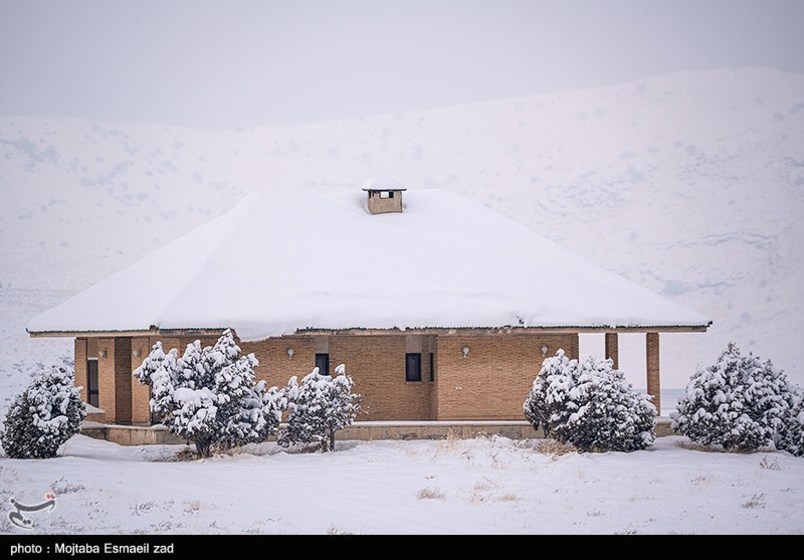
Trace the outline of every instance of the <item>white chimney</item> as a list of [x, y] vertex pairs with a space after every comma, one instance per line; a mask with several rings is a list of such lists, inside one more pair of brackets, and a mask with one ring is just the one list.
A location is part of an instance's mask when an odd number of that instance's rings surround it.
[[373, 177], [363, 184], [362, 190], [367, 192], [368, 196], [367, 206], [370, 214], [391, 213], [396, 212], [400, 213], [403, 211], [402, 200], [402, 194], [406, 189], [404, 185], [399, 179], [392, 177]]

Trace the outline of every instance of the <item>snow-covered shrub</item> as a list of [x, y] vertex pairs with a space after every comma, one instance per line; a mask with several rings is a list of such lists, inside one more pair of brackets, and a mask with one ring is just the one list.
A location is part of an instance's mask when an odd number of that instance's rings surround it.
[[336, 432], [352, 423], [360, 409], [359, 403], [360, 395], [353, 393], [354, 382], [350, 376], [346, 375], [345, 367], [342, 363], [335, 369], [336, 377], [318, 374], [320, 369], [316, 368], [299, 383], [296, 376], [291, 377], [287, 386], [283, 392], [283, 407], [287, 408], [289, 414], [286, 427], [279, 437], [279, 444], [286, 447], [297, 444], [307, 445], [312, 444], [318, 446], [322, 451], [334, 450]]
[[777, 435], [776, 442], [777, 449], [787, 451], [792, 454], [799, 457], [804, 456], [804, 395], [800, 389], [795, 390], [790, 390], [787, 395], [788, 407], [788, 411]]
[[80, 422], [86, 417], [85, 404], [80, 397], [80, 388], [75, 387], [73, 372], [62, 367], [54, 367], [47, 371], [37, 371], [28, 387], [14, 399], [5, 419], [3, 432], [1, 438], [3, 448], [8, 456], [14, 458], [44, 458], [55, 457], [59, 447], [80, 430]]
[[143, 363], [134, 373], [141, 383], [152, 386], [151, 408], [162, 420], [172, 433], [179, 435], [195, 445], [199, 455], [208, 456], [214, 448], [229, 448], [248, 443], [262, 441], [278, 428], [281, 415], [276, 387], [266, 391], [264, 380], [255, 384], [254, 368], [259, 364], [253, 354], [242, 356], [231, 331], [227, 329], [213, 346], [202, 347], [199, 340], [189, 344], [181, 358], [175, 348], [165, 353], [160, 342], [156, 343]]
[[524, 405], [525, 416], [537, 428], [542, 427], [546, 436], [573, 445], [581, 451], [630, 451], [642, 449], [652, 444], [655, 438], [654, 422], [656, 411], [650, 400], [650, 396], [635, 391], [625, 379], [621, 371], [612, 369], [612, 362], [591, 357], [582, 362], [568, 359], [562, 349], [555, 356], [544, 360], [542, 368]]
[[727, 450], [750, 451], [773, 443], [789, 411], [788, 394], [791, 388], [784, 373], [774, 367], [770, 361], [762, 363], [759, 358], [752, 355], [744, 356], [734, 343], [730, 343], [715, 364], [700, 370], [691, 377], [684, 395], [679, 399], [676, 411], [671, 413], [672, 429], [698, 443], [705, 445], [716, 444]]

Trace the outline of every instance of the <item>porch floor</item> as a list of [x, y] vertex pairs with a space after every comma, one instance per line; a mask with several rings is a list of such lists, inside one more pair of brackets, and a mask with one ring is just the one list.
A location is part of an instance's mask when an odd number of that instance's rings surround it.
[[[443, 439], [452, 438], [465, 439], [483, 436], [498, 435], [513, 439], [543, 438], [542, 430], [534, 430], [527, 421], [365, 421], [357, 423], [337, 433], [338, 440], [380, 440]], [[106, 440], [123, 445], [174, 444], [184, 443], [182, 439], [172, 434], [163, 425], [145, 426], [106, 424], [86, 421], [81, 426], [81, 433], [94, 438]], [[671, 435], [670, 418], [660, 416], [656, 421], [656, 433], [658, 437]]]

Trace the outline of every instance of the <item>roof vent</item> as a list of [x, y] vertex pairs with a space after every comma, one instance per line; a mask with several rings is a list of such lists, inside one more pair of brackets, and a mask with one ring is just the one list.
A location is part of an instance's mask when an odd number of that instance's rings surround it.
[[390, 213], [396, 212], [400, 214], [403, 210], [402, 203], [402, 192], [406, 190], [405, 186], [400, 180], [393, 177], [373, 177], [364, 183], [362, 189], [368, 193], [368, 209], [371, 214]]

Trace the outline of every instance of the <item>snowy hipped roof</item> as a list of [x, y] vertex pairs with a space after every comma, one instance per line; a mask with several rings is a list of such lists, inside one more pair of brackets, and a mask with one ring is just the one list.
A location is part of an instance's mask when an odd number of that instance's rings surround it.
[[32, 320], [27, 329], [32, 333], [136, 331], [156, 327], [162, 329], [234, 328], [244, 341], [294, 333], [297, 329], [523, 327], [705, 327], [710, 320], [593, 264], [507, 218], [455, 194], [436, 189], [416, 191], [406, 199], [405, 213], [369, 215], [363, 194], [353, 192], [320, 194], [311, 205], [309, 195], [254, 193], [242, 199], [234, 209], [165, 246]]
[[364, 191], [403, 191], [407, 190], [404, 184], [399, 178], [384, 176], [382, 177], [373, 177], [369, 179], [363, 184], [362, 189]]

